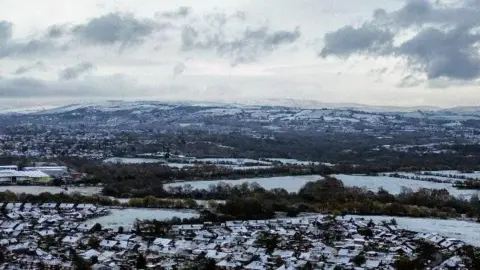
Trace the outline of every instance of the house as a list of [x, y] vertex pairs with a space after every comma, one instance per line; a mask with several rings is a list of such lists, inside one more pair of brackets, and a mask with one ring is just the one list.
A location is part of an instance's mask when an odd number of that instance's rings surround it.
[[156, 238], [153, 243], [154, 245], [163, 246], [163, 247], [168, 246], [171, 242], [172, 244], [172, 239], [158, 238]]
[[82, 238], [82, 236], [80, 235], [76, 235], [74, 236], [66, 236], [62, 239], [62, 243], [70, 245], [76, 245]]
[[118, 244], [118, 241], [112, 240], [102, 240], [99, 245], [104, 248], [109, 249], [111, 249]]

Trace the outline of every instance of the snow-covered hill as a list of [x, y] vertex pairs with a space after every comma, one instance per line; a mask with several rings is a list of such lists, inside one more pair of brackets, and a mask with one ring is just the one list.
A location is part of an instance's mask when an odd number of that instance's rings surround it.
[[0, 114], [53, 115], [68, 114], [72, 113], [85, 115], [90, 114], [107, 113], [114, 114], [121, 111], [123, 117], [129, 114], [138, 116], [161, 111], [172, 111], [171, 115], [177, 115], [177, 111], [189, 116], [218, 117], [236, 117], [240, 119], [264, 122], [271, 122], [275, 120], [288, 121], [312, 121], [362, 123], [400, 122], [406, 119], [441, 120], [447, 122], [441, 124], [458, 124], [463, 121], [470, 120], [480, 120], [480, 108], [474, 107], [461, 107], [449, 109], [430, 109], [426, 108], [420, 109], [393, 107], [371, 107], [352, 104], [343, 104], [350, 107], [334, 108], [332, 104], [325, 104], [313, 101], [305, 101], [283, 100], [282, 102], [275, 100], [276, 104], [283, 103], [283, 105], [228, 104], [205, 102], [200, 103], [151, 101], [108, 101], [81, 103], [57, 107], [15, 108], [0, 110]]

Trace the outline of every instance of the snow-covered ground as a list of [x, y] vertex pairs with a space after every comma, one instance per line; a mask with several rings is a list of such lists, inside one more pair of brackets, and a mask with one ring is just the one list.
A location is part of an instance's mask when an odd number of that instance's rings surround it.
[[168, 184], [164, 186], [167, 190], [168, 187], [181, 186], [189, 184], [195, 189], [208, 189], [210, 185], [216, 185], [222, 182], [232, 185], [240, 185], [245, 182], [250, 183], [257, 183], [264, 188], [267, 189], [283, 188], [289, 192], [296, 192], [307, 183], [321, 179], [323, 177], [316, 175], [309, 175], [305, 176], [291, 176], [281, 177], [259, 178], [251, 178], [235, 180], [226, 180], [200, 181], [196, 181], [180, 182], [176, 183]]
[[[448, 177], [444, 176], [440, 176], [426, 175], [420, 173], [402, 172], [393, 172], [398, 174], [401, 176], [409, 177], [413, 177], [425, 180], [426, 181], [433, 178], [444, 182], [454, 183], [455, 181], [462, 180], [460, 179], [455, 179]], [[385, 175], [389, 175], [393, 173], [385, 173]]]
[[165, 162], [164, 160], [160, 159], [139, 158], [121, 158], [113, 157], [115, 158], [110, 158], [106, 159], [103, 161], [104, 163], [119, 164], [136, 164], [155, 163], [160, 163]]
[[314, 164], [319, 164], [319, 162], [303, 161], [302, 161], [295, 159], [277, 158], [268, 158], [265, 160], [273, 162], [279, 162], [283, 164], [292, 165], [308, 165], [313, 163]]
[[48, 192], [53, 194], [64, 193], [73, 193], [77, 192], [83, 195], [90, 195], [97, 194], [101, 193], [102, 187], [69, 187], [67, 191], [61, 187], [49, 186], [0, 186], [0, 192], [4, 192], [8, 190], [12, 192], [20, 194], [21, 193], [32, 194], [37, 195], [44, 192]]
[[[480, 191], [474, 190], [463, 190], [454, 188], [450, 183], [439, 183], [390, 177], [386, 176], [378, 176], [348, 175], [340, 174], [333, 176], [341, 180], [345, 186], [352, 187], [362, 187], [375, 192], [382, 188], [393, 194], [399, 194], [403, 187], [409, 188], [416, 192], [419, 188], [440, 189], [444, 189], [448, 190], [450, 194], [459, 197], [469, 198], [474, 194], [480, 194]], [[221, 182], [233, 185], [239, 185], [245, 182], [250, 183], [257, 183], [266, 189], [283, 188], [290, 192], [296, 192], [307, 183], [321, 179], [321, 176], [313, 175], [305, 176], [292, 176], [280, 177], [258, 178], [251, 178], [235, 180], [220, 180], [198, 181], [192, 181], [173, 183], [165, 185], [165, 188], [189, 184], [195, 189], [208, 189], [210, 185], [215, 185]]]
[[195, 159], [196, 162], [205, 163], [217, 164], [226, 163], [234, 165], [243, 165], [249, 163], [253, 163], [266, 165], [270, 165], [273, 163], [266, 161], [262, 161], [253, 159], [243, 158], [201, 158], [199, 159]]
[[180, 211], [160, 209], [147, 209], [132, 208], [128, 209], [112, 209], [111, 214], [106, 216], [100, 217], [94, 219], [88, 220], [89, 225], [90, 224], [100, 223], [102, 226], [110, 228], [116, 228], [120, 226], [125, 227], [132, 227], [136, 219], [143, 220], [148, 219], [167, 220], [175, 217], [182, 218], [180, 219], [186, 218], [199, 217], [199, 214], [194, 212], [188, 211]]
[[372, 191], [378, 191], [379, 188], [382, 188], [393, 194], [399, 194], [404, 186], [415, 191], [421, 188], [438, 189], [446, 189], [450, 194], [458, 197], [463, 196], [467, 198], [474, 194], [480, 194], [480, 191], [474, 190], [462, 190], [454, 188], [451, 184], [445, 183], [439, 183], [407, 179], [384, 176], [375, 176], [353, 175], [347, 175], [342, 174], [334, 176], [342, 181], [345, 186], [353, 186], [364, 187]]
[[[463, 173], [458, 171], [452, 170], [446, 170], [442, 171], [425, 171], [425, 173], [428, 173], [437, 175], [441, 175], [444, 177], [458, 176], [468, 178], [472, 178], [479, 179], [480, 181], [480, 171], [476, 171], [472, 173]], [[456, 180], [460, 180], [462, 179], [454, 178]]]
[[367, 220], [371, 219], [375, 222], [388, 221], [394, 218], [397, 222], [399, 228], [418, 232], [435, 233], [448, 238], [455, 238], [476, 246], [480, 246], [480, 223], [471, 222], [456, 220], [445, 220], [439, 219], [417, 218], [397, 217], [387, 216], [363, 216], [347, 215], [344, 219], [357, 218], [363, 218]]
[[[245, 166], [231, 165], [215, 164], [216, 166], [221, 167], [227, 168], [235, 170], [240, 170], [259, 169], [268, 169], [274, 167], [272, 166]], [[187, 163], [169, 163], [165, 165], [167, 165], [172, 168], [178, 168], [180, 169], [193, 167], [199, 165], [190, 163], [186, 164]]]

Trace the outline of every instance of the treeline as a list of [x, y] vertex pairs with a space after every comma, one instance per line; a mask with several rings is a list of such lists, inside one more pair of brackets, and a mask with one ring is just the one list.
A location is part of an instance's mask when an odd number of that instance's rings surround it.
[[[171, 183], [175, 181], [192, 181], [238, 179], [249, 178], [283, 176], [310, 175], [351, 174], [368, 174], [372, 175], [388, 171], [397, 171], [412, 172], [426, 170], [431, 168], [416, 166], [405, 167], [400, 165], [380, 166], [377, 164], [372, 164], [361, 166], [353, 164], [337, 164], [333, 166], [317, 165], [283, 165], [270, 168], [259, 168], [244, 170], [233, 170], [228, 168], [212, 165], [201, 165], [179, 169], [157, 164], [146, 164], [104, 165], [90, 164], [87, 166], [83, 166], [81, 171], [86, 173], [90, 176], [86, 183], [95, 184], [101, 183], [104, 185], [103, 194], [109, 196], [125, 198], [152, 196], [161, 197], [170, 196], [163, 188], [164, 184]], [[445, 169], [447, 168], [441, 167], [437, 169]]]
[[459, 189], [473, 189], [480, 190], [480, 181], [478, 180], [468, 180], [464, 181], [457, 181], [453, 186]]
[[7, 190], [4, 192], [0, 192], [0, 203], [6, 202], [6, 203], [10, 202], [33, 203], [33, 204], [50, 203], [62, 203], [85, 204], [92, 204], [105, 206], [109, 206], [122, 205], [119, 201], [106, 196], [96, 195], [82, 195], [78, 193], [73, 193], [69, 194], [65, 193], [59, 193], [55, 194], [47, 192], [43, 192], [38, 194], [16, 193]]
[[213, 165], [202, 165], [178, 169], [156, 164], [138, 164], [136, 165], [107, 165], [93, 166], [86, 168], [84, 172], [91, 176], [88, 182], [93, 184], [100, 183], [104, 184], [103, 194], [109, 196], [126, 198], [137, 197], [144, 197], [150, 195], [158, 197], [164, 197], [168, 195], [162, 185], [180, 180], [190, 181], [201, 180], [211, 180], [234, 179], [264, 177], [296, 175], [323, 174], [330, 171], [328, 167], [320, 166], [304, 166], [292, 165], [278, 166], [270, 168], [242, 170], [234, 170]]
[[266, 190], [258, 185], [249, 185], [245, 184], [238, 186], [221, 185], [213, 186], [206, 190], [183, 190], [183, 195], [179, 190], [171, 195], [177, 197], [212, 199], [226, 199], [225, 204], [217, 204], [216, 209], [217, 213], [226, 216], [230, 219], [266, 219], [274, 217], [279, 211], [289, 216], [295, 216], [301, 212], [309, 212], [330, 213], [334, 211], [346, 214], [381, 215], [420, 217], [436, 217], [440, 218], [457, 217], [464, 214], [470, 217], [478, 217], [480, 212], [480, 204], [478, 196], [474, 196], [468, 201], [455, 198], [445, 189], [439, 190], [423, 189], [413, 192], [406, 188], [399, 195], [393, 195], [381, 188], [377, 193], [356, 187], [345, 187], [341, 181], [332, 177], [325, 177], [325, 179], [308, 183], [297, 193], [290, 193], [283, 189]]
[[[59, 203], [83, 204], [91, 204], [105, 206], [133, 207], [146, 208], [160, 208], [183, 209], [197, 209], [202, 207], [197, 204], [195, 200], [189, 199], [166, 199], [156, 198], [152, 196], [147, 196], [143, 198], [133, 198], [126, 202], [121, 202], [118, 200], [110, 197], [99, 195], [93, 195], [89, 196], [76, 193], [69, 194], [63, 193], [53, 194], [48, 192], [44, 192], [37, 195], [23, 193], [17, 194], [10, 191], [0, 192], [0, 204], [5, 203], [30, 203], [36, 204], [51, 203], [61, 204]], [[2, 205], [6, 208], [6, 204]]]

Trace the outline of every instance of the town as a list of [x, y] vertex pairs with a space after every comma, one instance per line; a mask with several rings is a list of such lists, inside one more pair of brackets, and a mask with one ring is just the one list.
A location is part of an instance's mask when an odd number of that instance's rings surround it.
[[[96, 106], [72, 106], [25, 114], [0, 114], [0, 190], [0, 269], [280, 269], [437, 269], [476, 269], [480, 263], [477, 237], [480, 203], [477, 184], [480, 177], [480, 169], [477, 157], [480, 116], [466, 112], [375, 112], [356, 109], [308, 109], [266, 106], [164, 104], [157, 102], [115, 102]], [[428, 228], [432, 224], [444, 221], [472, 228], [453, 233], [451, 227]], [[396, 221], [406, 217], [413, 223], [428, 222], [415, 227]]]
[[[306, 214], [304, 217], [261, 220], [193, 223], [176, 225], [158, 222], [139, 222], [129, 227], [108, 228], [91, 221], [96, 217], [108, 215], [110, 209], [89, 204], [45, 203], [39, 204], [10, 202], [0, 204], [2, 215], [0, 222], [0, 249], [1, 269], [250, 269], [254, 270], [275, 269], [413, 269], [419, 265], [438, 270], [449, 269], [467, 269], [473, 262], [465, 255], [469, 247], [460, 240], [443, 237], [437, 234], [417, 233], [399, 228], [394, 219], [376, 223], [366, 219]], [[151, 226], [162, 227], [155, 234]]]
[[133, 157], [147, 153], [171, 151], [171, 153], [197, 157], [281, 157], [333, 162], [352, 159], [360, 149], [374, 159], [384, 153], [454, 153], [460, 151], [454, 144], [474, 144], [480, 140], [479, 116], [468, 111], [402, 111], [384, 112], [355, 109], [312, 109], [275, 106], [248, 106], [221, 104], [212, 105], [178, 104], [167, 104], [159, 102], [112, 102], [96, 105], [75, 105], [31, 113], [0, 113], [0, 143], [0, 156], [33, 157], [47, 159], [63, 157], [73, 157], [93, 159], [128, 156]]

